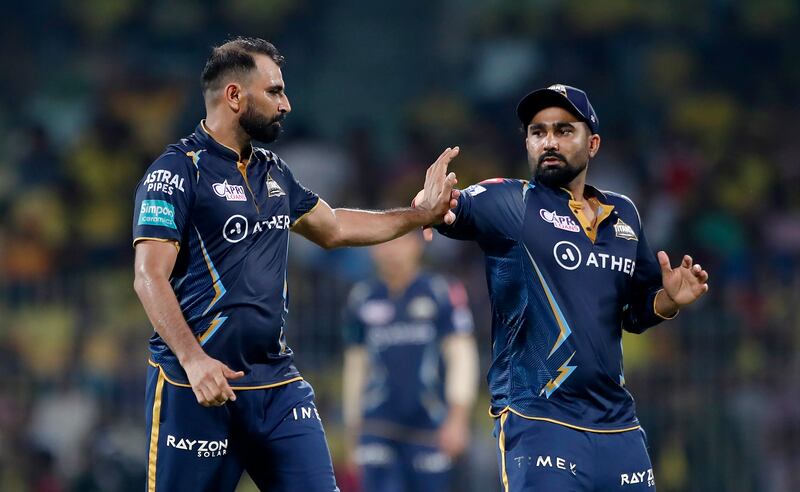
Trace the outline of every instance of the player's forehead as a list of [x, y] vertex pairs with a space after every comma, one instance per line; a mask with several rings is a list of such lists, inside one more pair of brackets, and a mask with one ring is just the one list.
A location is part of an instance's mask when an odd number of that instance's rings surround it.
[[256, 65], [256, 69], [253, 74], [253, 79], [260, 84], [268, 86], [284, 86], [284, 82], [281, 69], [269, 56], [261, 54], [254, 54], [254, 58]]
[[565, 109], [557, 106], [551, 106], [538, 111], [533, 117], [528, 125], [547, 126], [551, 126], [558, 123], [577, 123], [581, 120]]

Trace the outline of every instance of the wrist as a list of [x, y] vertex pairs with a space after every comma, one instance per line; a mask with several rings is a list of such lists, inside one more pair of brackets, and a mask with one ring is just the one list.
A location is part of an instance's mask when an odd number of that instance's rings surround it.
[[653, 304], [653, 308], [656, 315], [664, 319], [672, 319], [676, 317], [680, 309], [680, 306], [663, 288], [656, 293]]

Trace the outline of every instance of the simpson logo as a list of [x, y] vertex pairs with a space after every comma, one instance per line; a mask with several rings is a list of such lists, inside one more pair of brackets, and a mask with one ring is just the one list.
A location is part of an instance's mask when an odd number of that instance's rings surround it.
[[138, 225], [160, 226], [169, 228], [176, 229], [176, 225], [174, 221], [174, 209], [173, 205], [165, 201], [159, 200], [144, 200], [141, 205], [139, 214]]
[[185, 192], [184, 185], [184, 178], [177, 174], [173, 174], [171, 171], [164, 169], [158, 169], [147, 174], [144, 180], [147, 192], [163, 192], [169, 195], [173, 194], [175, 190]]
[[278, 183], [273, 180], [268, 173], [266, 180], [266, 184], [268, 195], [268, 197], [276, 197], [281, 196], [286, 194], [284, 192], [278, 184]]
[[167, 435], [166, 446], [195, 453], [197, 457], [202, 458], [217, 457], [226, 455], [228, 446], [228, 439], [220, 440], [206, 440], [178, 438], [172, 435]]
[[247, 198], [245, 194], [244, 187], [239, 185], [229, 185], [226, 180], [222, 183], [213, 183], [212, 188], [215, 194], [220, 197], [225, 197], [227, 201], [247, 201]]
[[638, 238], [631, 226], [627, 224], [620, 219], [614, 224], [615, 233], [616, 237], [622, 238], [628, 240], [634, 240], [638, 241]]
[[579, 232], [580, 228], [570, 216], [558, 216], [555, 211], [549, 211], [543, 208], [544, 209], [540, 209], [540, 216], [544, 221], [552, 224], [556, 228], [572, 232]]

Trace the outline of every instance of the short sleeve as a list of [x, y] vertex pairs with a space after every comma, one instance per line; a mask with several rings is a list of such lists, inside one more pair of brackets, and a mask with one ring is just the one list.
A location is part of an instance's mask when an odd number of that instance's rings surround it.
[[636, 263], [631, 285], [629, 290], [630, 294], [629, 302], [623, 309], [623, 315], [622, 328], [633, 333], [640, 333], [666, 319], [655, 311], [655, 298], [662, 285], [661, 269], [655, 254], [649, 245], [642, 228], [639, 232]]
[[368, 296], [369, 290], [368, 286], [364, 283], [359, 283], [351, 290], [343, 315], [343, 338], [345, 345], [363, 345], [365, 342], [365, 325], [363, 320], [360, 315], [360, 311]]
[[451, 225], [441, 224], [435, 227], [442, 234], [453, 239], [468, 240], [475, 240], [481, 243], [489, 243], [506, 240], [515, 240], [522, 223], [524, 212], [524, 195], [527, 183], [519, 180], [496, 178], [473, 185], [461, 191], [457, 206], [453, 211], [457, 218]]
[[195, 175], [189, 158], [176, 151], [168, 151], [157, 159], [148, 169], [141, 181], [137, 184], [133, 221], [133, 240], [134, 246], [139, 240], [150, 239], [180, 242], [190, 217], [190, 211], [194, 196]]
[[286, 174], [288, 181], [289, 191], [288, 191], [290, 211], [290, 226], [294, 226], [296, 222], [313, 209], [319, 203], [319, 196], [315, 193], [305, 187], [295, 179], [291, 171], [284, 161], [280, 159], [280, 165]]

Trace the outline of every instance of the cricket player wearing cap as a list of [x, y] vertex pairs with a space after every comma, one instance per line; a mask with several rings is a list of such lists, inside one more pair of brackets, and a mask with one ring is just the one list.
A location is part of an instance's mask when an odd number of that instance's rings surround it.
[[459, 197], [454, 223], [436, 226], [437, 231], [451, 238], [476, 241], [484, 252], [492, 313], [492, 362], [488, 376], [503, 491], [655, 491], [655, 482], [644, 433], [636, 416], [633, 398], [624, 386], [621, 340], [622, 330], [639, 334], [663, 320], [675, 317], [681, 307], [694, 302], [708, 290], [708, 274], [686, 254], [675, 269], [664, 251], [654, 254], [647, 242], [639, 213], [628, 197], [586, 185], [588, 163], [600, 150], [599, 120], [584, 91], [561, 84], [531, 92], [521, 100], [516, 111], [525, 129], [531, 179], [491, 179], [467, 188]]

